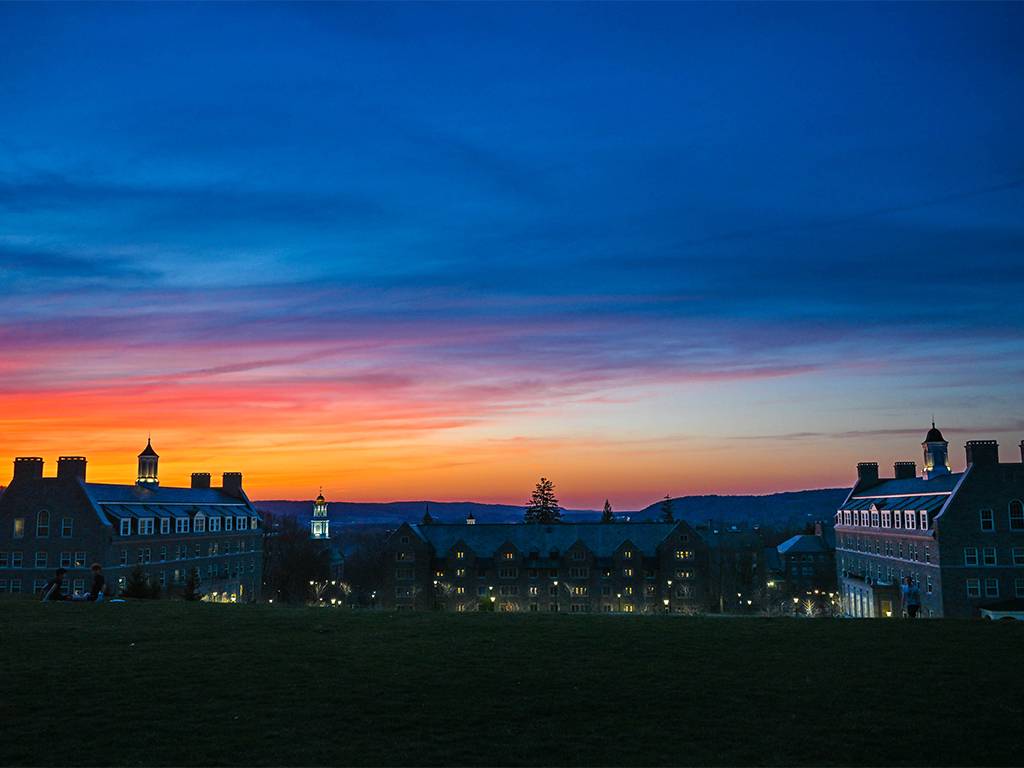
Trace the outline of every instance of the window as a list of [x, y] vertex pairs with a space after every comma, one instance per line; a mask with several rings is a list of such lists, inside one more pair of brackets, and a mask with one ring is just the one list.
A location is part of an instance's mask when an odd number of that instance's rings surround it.
[[1024, 566], [1024, 547], [1014, 547], [1012, 550], [1012, 557], [1013, 565], [1018, 567], [1020, 566]]
[[853, 514], [853, 525], [858, 526], [860, 525], [860, 512], [858, 511], [854, 511]]
[[161, 518], [159, 522], [159, 530], [160, 534], [168, 534], [170, 531], [170, 518]]
[[252, 516], [250, 522], [250, 530], [257, 530], [259, 527], [259, 516]]
[[464, 595], [465, 593], [465, 587], [460, 585], [456, 587], [455, 592], [456, 594], [460, 595]]
[[193, 528], [195, 532], [200, 533], [205, 532], [206, 528], [206, 517], [200, 514], [197, 514], [194, 519]]
[[516, 585], [501, 585], [499, 588], [499, 594], [503, 596], [518, 596], [519, 592], [519, 587]]
[[24, 538], [25, 532], [25, 518], [19, 517], [14, 519], [13, 526], [12, 538], [17, 539]]
[[154, 532], [154, 522], [153, 518], [143, 518], [139, 520], [139, 535], [152, 535]]
[[507, 561], [509, 561], [513, 560], [515, 556], [513, 552], [506, 552], [502, 553], [502, 558]]
[[879, 527], [879, 513], [876, 511], [871, 511], [871, 527]]
[[984, 547], [982, 551], [982, 564], [985, 566], [993, 566], [997, 565], [996, 547]]
[[577, 550], [573, 552], [573, 560], [578, 562], [586, 560], [586, 552], [583, 550]]
[[693, 558], [693, 552], [689, 550], [677, 550], [675, 553], [675, 558], [678, 560], [688, 560]]
[[574, 585], [572, 588], [572, 594], [575, 596], [588, 596], [588, 586], [584, 585]]
[[623, 577], [628, 578], [634, 577], [633, 576], [633, 569], [631, 568], [624, 568], [622, 572]]
[[46, 568], [48, 564], [48, 553], [44, 551], [37, 551], [35, 554], [35, 568]]
[[400, 567], [395, 569], [395, 576], [396, 580], [411, 580], [415, 578], [414, 569], [410, 567]]
[[535, 585], [530, 585], [528, 588], [528, 593], [531, 597], [535, 597], [539, 595], [539, 587]]
[[46, 582], [45, 580], [33, 580], [33, 593], [39, 593], [45, 588]]
[[881, 524], [883, 528], [891, 528], [891, 511], [883, 511], [881, 514]]
[[905, 529], [916, 529], [916, 514], [912, 511], [905, 511]]
[[844, 511], [843, 513], [844, 517], [844, 521], [846, 525], [850, 525], [851, 523], [851, 512], [849, 511]]
[[403, 561], [407, 559], [407, 553], [399, 551], [395, 553], [395, 561]]
[[557, 612], [559, 611], [559, 607], [558, 603], [550, 603], [549, 606], [549, 611], [552, 612]]
[[10, 593], [15, 594], [20, 593], [22, 585], [21, 583], [21, 579], [11, 579], [10, 584]]
[[69, 551], [62, 551], [60, 554], [60, 567], [65, 568], [72, 568], [72, 553]]
[[920, 511], [919, 514], [919, 526], [921, 530], [928, 530], [928, 513], [925, 511]]
[[[11, 568], [21, 568], [23, 563], [23, 553], [20, 551], [11, 551]], [[12, 587], [12, 592], [14, 591]]]
[[189, 533], [190, 521], [188, 517], [180, 517], [175, 519], [175, 533]]
[[980, 584], [980, 580], [975, 578], [966, 579], [966, 593], [968, 598], [976, 598], [981, 596]]
[[211, 517], [209, 520], [209, 525], [208, 527], [210, 532], [221, 532], [221, 517]]
[[142, 562], [148, 565], [151, 561], [151, 548], [147, 547], [142, 550], [143, 556]]
[[623, 558], [628, 559], [632, 559], [633, 555], [633, 554], [632, 550], [624, 550], [622, 554]]
[[980, 510], [979, 517], [980, 515], [980, 527], [983, 532], [991, 532], [995, 530], [994, 519], [994, 515], [991, 509]]
[[498, 570], [498, 574], [499, 578], [510, 579], [518, 578], [518, 568], [512, 567], [503, 567]]
[[569, 578], [589, 578], [589, 568], [577, 566], [578, 567], [571, 567], [569, 570]]
[[1016, 578], [1014, 582], [1015, 588], [1015, 598], [1024, 598], [1024, 579], [1020, 578]]
[[899, 511], [893, 512], [894, 529], [902, 529], [902, 524], [903, 516]]
[[985, 581], [985, 596], [988, 598], [999, 597], [999, 580], [996, 578], [987, 578]]
[[44, 510], [37, 513], [36, 530], [36, 538], [44, 538], [49, 536], [49, 531], [50, 527], [49, 522], [49, 511]]
[[236, 519], [236, 530], [248, 530], [248, 517], [242, 516], [238, 516]]
[[456, 550], [455, 555], [456, 559], [464, 559], [465, 557], [465, 552], [461, 550]]
[[125, 518], [120, 520], [120, 536], [131, 536], [131, 518]]
[[73, 535], [73, 525], [74, 521], [72, 517], [63, 517], [61, 523], [61, 534], [62, 538], [71, 538]]
[[1019, 531], [1024, 530], [1024, 504], [1019, 500], [1010, 501], [1009, 508], [1009, 528], [1013, 531]]
[[224, 531], [233, 531], [233, 522], [234, 518], [231, 516], [224, 516]]

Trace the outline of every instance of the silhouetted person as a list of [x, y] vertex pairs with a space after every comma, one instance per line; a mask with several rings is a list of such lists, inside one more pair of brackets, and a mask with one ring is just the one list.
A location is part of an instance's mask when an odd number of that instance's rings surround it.
[[62, 592], [63, 583], [66, 570], [62, 568], [57, 568], [54, 578], [49, 581], [44, 587], [41, 600], [44, 602], [64, 600], [68, 599]]
[[105, 578], [102, 572], [102, 566], [98, 563], [93, 563], [91, 569], [93, 576], [92, 584], [89, 591], [86, 596], [88, 601], [94, 601], [101, 600], [106, 590], [106, 585]]
[[902, 588], [904, 600], [908, 618], [912, 619], [916, 618], [921, 606], [920, 590], [914, 582], [913, 578], [909, 576], [905, 578], [905, 583]]

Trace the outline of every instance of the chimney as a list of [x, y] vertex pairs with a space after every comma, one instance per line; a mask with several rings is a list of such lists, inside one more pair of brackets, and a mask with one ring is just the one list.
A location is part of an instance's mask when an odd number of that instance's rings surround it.
[[879, 478], [877, 462], [861, 462], [857, 464], [858, 481], [858, 485], [868, 485], [877, 483]]
[[998, 443], [994, 440], [973, 440], [965, 443], [966, 459], [968, 465], [996, 465], [999, 463], [998, 452]]
[[43, 472], [43, 459], [39, 457], [16, 457], [14, 461], [14, 469], [12, 481], [25, 480], [38, 480], [42, 478]]
[[476, 521], [475, 517], [472, 512], [469, 512], [466, 518], [466, 525], [475, 525]]
[[87, 461], [85, 457], [62, 456], [58, 458], [57, 478], [66, 480], [73, 479], [79, 479], [85, 482], [86, 476], [86, 467]]
[[894, 479], [912, 479], [916, 478], [916, 463], [913, 461], [900, 461], [894, 463]]
[[200, 472], [196, 472], [191, 474], [191, 489], [209, 489], [211, 486], [211, 477], [210, 473]]
[[242, 498], [242, 473], [238, 472], [225, 472], [222, 476], [222, 490], [229, 495], [239, 498]]

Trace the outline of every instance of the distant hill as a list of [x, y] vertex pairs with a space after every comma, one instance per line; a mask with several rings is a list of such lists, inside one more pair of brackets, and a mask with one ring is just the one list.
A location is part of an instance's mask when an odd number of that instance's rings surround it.
[[[829, 519], [848, 493], [847, 489], [820, 489], [755, 496], [706, 495], [673, 498], [674, 516], [695, 524], [711, 521], [718, 523], [798, 526], [812, 520]], [[397, 525], [403, 522], [419, 522], [428, 506], [432, 518], [439, 522], [463, 522], [470, 511], [479, 522], [516, 522], [522, 520], [523, 507], [516, 505], [485, 504], [473, 502], [402, 501], [385, 503], [333, 502], [329, 504], [329, 514], [332, 522], [343, 524], [376, 525]], [[278, 515], [291, 515], [306, 521], [311, 515], [312, 505], [310, 501], [267, 500], [254, 502], [259, 509]], [[620, 511], [617, 515], [635, 520], [658, 519], [661, 513], [659, 501], [639, 511]], [[563, 510], [563, 519], [570, 521], [592, 521], [600, 518], [600, 510]]]

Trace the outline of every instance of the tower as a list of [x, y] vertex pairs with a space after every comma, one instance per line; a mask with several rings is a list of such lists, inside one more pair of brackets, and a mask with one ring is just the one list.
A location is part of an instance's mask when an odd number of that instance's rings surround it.
[[322, 487], [320, 493], [314, 501], [313, 512], [313, 516], [311, 522], [311, 537], [314, 539], [329, 539], [328, 505], [322, 493]]
[[923, 443], [925, 477], [929, 479], [950, 473], [950, 467], [948, 457], [948, 442], [944, 440], [942, 433], [936, 427], [933, 420], [931, 429], [929, 430]]
[[147, 446], [138, 456], [138, 471], [136, 485], [143, 487], [151, 487], [155, 488], [159, 485], [158, 476], [158, 463], [159, 457], [151, 445], [151, 440], [147, 438]]

